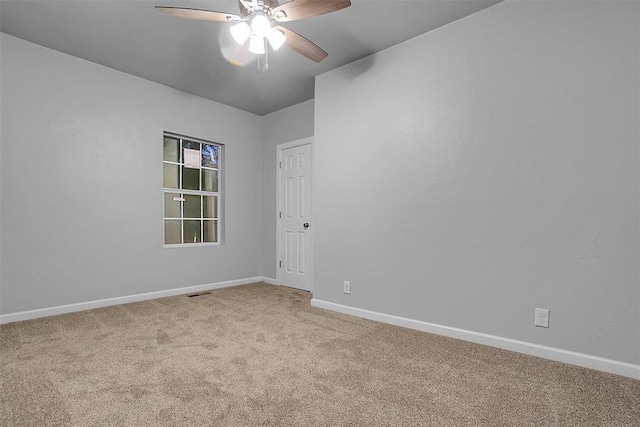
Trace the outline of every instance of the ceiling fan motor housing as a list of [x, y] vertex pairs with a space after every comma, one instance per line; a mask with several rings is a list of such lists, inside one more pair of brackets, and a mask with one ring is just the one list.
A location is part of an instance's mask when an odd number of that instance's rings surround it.
[[241, 13], [244, 18], [250, 15], [255, 12], [262, 12], [270, 18], [272, 17], [271, 10], [279, 6], [278, 0], [254, 0], [250, 2], [252, 10], [245, 8], [240, 2]]

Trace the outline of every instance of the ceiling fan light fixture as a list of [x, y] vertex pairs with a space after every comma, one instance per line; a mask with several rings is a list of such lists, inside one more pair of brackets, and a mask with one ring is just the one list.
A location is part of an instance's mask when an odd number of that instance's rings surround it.
[[257, 54], [265, 54], [264, 38], [256, 36], [257, 35], [252, 35], [250, 39], [249, 47], [249, 51], [252, 53]]
[[271, 28], [271, 25], [269, 19], [266, 15], [259, 13], [251, 20], [251, 29], [255, 35], [262, 38], [267, 36]]
[[251, 33], [251, 29], [249, 25], [245, 22], [241, 22], [237, 24], [230, 27], [230, 31], [234, 39], [239, 45], [243, 45], [249, 37]]
[[275, 28], [272, 28], [269, 32], [267, 36], [267, 38], [270, 44], [274, 51], [279, 49], [284, 43], [286, 39], [286, 37], [282, 32]]

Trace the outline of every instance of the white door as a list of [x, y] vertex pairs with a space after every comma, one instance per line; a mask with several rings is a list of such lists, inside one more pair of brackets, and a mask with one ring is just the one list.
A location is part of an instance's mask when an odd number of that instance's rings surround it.
[[279, 152], [279, 247], [279, 284], [309, 291], [310, 284], [311, 215], [311, 144], [307, 143], [289, 148], [280, 147]]

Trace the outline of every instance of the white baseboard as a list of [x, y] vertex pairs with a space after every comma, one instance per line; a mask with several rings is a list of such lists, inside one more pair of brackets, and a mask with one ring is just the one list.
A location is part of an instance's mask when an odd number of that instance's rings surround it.
[[33, 319], [63, 314], [116, 305], [160, 298], [217, 289], [259, 282], [263, 282], [271, 284], [276, 284], [273, 279], [258, 276], [254, 277], [227, 281], [193, 286], [172, 289], [112, 298], [45, 308], [0, 315], [0, 324]]
[[272, 285], [280, 286], [279, 285], [276, 279], [266, 277], [262, 277], [261, 280], [266, 283]]
[[628, 363], [575, 352], [512, 339], [465, 330], [396, 316], [334, 303], [313, 298], [311, 302], [311, 306], [330, 310], [363, 318], [458, 339], [490, 346], [588, 368], [615, 374], [640, 380], [640, 366]]

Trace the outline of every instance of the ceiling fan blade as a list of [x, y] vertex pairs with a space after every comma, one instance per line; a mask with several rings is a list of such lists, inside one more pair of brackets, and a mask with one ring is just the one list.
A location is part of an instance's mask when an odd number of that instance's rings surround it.
[[296, 32], [281, 26], [274, 27], [284, 33], [286, 37], [286, 41], [294, 51], [318, 63], [320, 62], [328, 56], [327, 52], [326, 52], [314, 43], [304, 37]]
[[273, 9], [272, 14], [277, 22], [284, 22], [297, 20], [324, 14], [339, 10], [350, 6], [351, 4], [350, 0], [293, 0]]
[[232, 14], [207, 10], [186, 8], [172, 7], [156, 6], [155, 9], [164, 14], [177, 17], [189, 19], [223, 22], [238, 21], [242, 19], [239, 16]]

